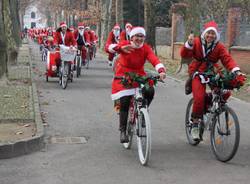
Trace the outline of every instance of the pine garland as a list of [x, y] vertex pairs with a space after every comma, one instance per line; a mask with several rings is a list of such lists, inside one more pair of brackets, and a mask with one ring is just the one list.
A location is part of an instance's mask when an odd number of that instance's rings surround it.
[[231, 90], [235, 88], [240, 88], [238, 87], [232, 86], [232, 82], [235, 78], [236, 77], [234, 73], [224, 70], [223, 71], [217, 74], [211, 75], [210, 79], [210, 83], [215, 86], [219, 87], [223, 89], [229, 89]]
[[132, 72], [126, 72], [125, 75], [124, 79], [123, 77], [120, 83], [125, 87], [127, 88], [131, 88], [133, 87], [135, 83], [142, 84], [143, 84], [146, 89], [148, 89], [153, 86], [157, 84], [157, 78], [152, 76], [151, 77], [147, 76], [141, 76], [136, 73]]

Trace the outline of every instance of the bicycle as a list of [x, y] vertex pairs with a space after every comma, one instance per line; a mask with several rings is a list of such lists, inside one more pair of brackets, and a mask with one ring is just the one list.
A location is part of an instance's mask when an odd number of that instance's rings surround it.
[[60, 45], [61, 64], [61, 66], [59, 68], [59, 84], [63, 87], [61, 88], [66, 89], [68, 81], [68, 80], [72, 80], [70, 81], [73, 82], [73, 70], [71, 68], [71, 63], [74, 59], [76, 55], [76, 50], [74, 49], [70, 49], [70, 48], [66, 46]]
[[139, 76], [133, 73], [128, 73], [131, 79], [127, 79], [126, 77], [114, 77], [117, 79], [122, 79], [122, 84], [125, 85], [130, 82], [135, 82], [139, 84], [139, 87], [135, 89], [135, 93], [132, 97], [131, 101], [130, 102], [127, 125], [126, 130], [126, 134], [128, 135], [129, 141], [128, 143], [123, 143], [123, 147], [126, 149], [130, 149], [132, 145], [133, 137], [135, 134], [137, 139], [137, 144], [138, 154], [140, 162], [143, 166], [147, 165], [151, 154], [151, 124], [148, 110], [147, 101], [144, 97], [143, 94], [143, 88], [146, 88], [150, 86], [149, 81], [153, 81], [153, 85], [155, 85], [157, 81], [160, 81], [158, 76]]
[[75, 60], [76, 74], [77, 79], [81, 74], [82, 59], [81, 49], [79, 49], [78, 48], [77, 53]]
[[237, 115], [232, 108], [228, 106], [223, 97], [223, 93], [224, 95], [226, 90], [231, 90], [235, 87], [230, 86], [229, 81], [236, 76], [232, 74], [223, 77], [217, 74], [217, 75], [212, 77], [208, 76], [210, 80], [208, 84], [211, 89], [211, 95], [212, 99], [210, 107], [206, 110], [203, 116], [203, 121], [199, 124], [200, 136], [200, 140], [193, 140], [191, 135], [192, 123], [191, 113], [193, 102], [193, 97], [189, 101], [186, 110], [185, 123], [185, 127], [188, 143], [194, 146], [198, 145], [203, 139], [203, 134], [205, 130], [210, 131], [210, 141], [212, 150], [215, 156], [219, 161], [226, 162], [232, 159], [235, 155], [237, 151], [239, 145], [240, 137], [240, 130], [239, 121]]

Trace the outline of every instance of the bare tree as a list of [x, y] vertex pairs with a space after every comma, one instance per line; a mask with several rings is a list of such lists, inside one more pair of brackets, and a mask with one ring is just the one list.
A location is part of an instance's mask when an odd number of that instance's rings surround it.
[[155, 26], [154, 22], [155, 12], [155, 0], [145, 0], [144, 3], [144, 26], [146, 30], [147, 34], [147, 41], [154, 49], [156, 48], [155, 39]]

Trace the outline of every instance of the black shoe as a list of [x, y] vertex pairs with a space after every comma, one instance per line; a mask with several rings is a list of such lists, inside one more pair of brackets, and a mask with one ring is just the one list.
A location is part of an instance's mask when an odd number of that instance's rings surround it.
[[127, 136], [125, 131], [121, 131], [120, 136], [120, 143], [128, 143], [129, 141], [128, 136]]
[[141, 124], [142, 128], [145, 128], [146, 126], [145, 120], [143, 116], [141, 123], [143, 124]]

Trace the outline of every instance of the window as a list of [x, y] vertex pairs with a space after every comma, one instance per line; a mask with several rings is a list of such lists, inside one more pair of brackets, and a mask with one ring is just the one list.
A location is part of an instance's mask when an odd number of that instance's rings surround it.
[[31, 18], [35, 18], [36, 16], [35, 12], [31, 12]]
[[36, 27], [36, 23], [35, 22], [31, 22], [31, 28], [35, 28]]

